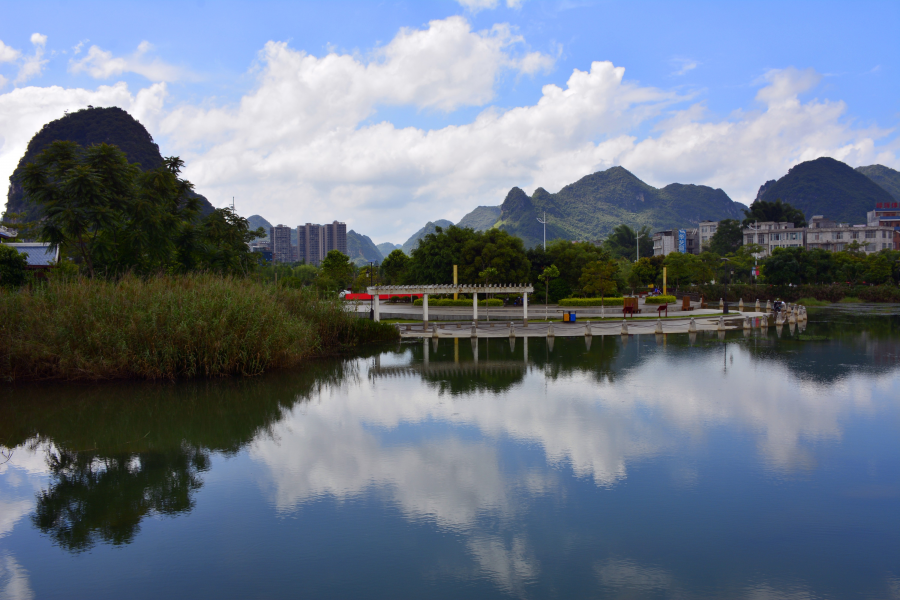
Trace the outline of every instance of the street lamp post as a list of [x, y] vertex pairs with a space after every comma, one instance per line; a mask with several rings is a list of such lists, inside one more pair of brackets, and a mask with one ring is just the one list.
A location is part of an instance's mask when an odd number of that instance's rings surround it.
[[[377, 294], [372, 294], [372, 297], [370, 305], [370, 320], [374, 320], [374, 305], [375, 299]], [[370, 261], [370, 267], [369, 271], [370, 277], [370, 288], [373, 284], [373, 261]]]
[[543, 219], [537, 217], [537, 221], [543, 225], [543, 249], [546, 253], [546, 224], [547, 222], [546, 213], [544, 210], [543, 215]]

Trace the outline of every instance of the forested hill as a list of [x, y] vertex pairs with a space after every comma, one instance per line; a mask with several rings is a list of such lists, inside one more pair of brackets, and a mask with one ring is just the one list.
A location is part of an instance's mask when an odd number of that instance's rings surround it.
[[604, 238], [616, 225], [625, 224], [637, 229], [646, 224], [654, 230], [695, 226], [700, 221], [742, 217], [745, 206], [730, 199], [724, 191], [706, 186], [672, 184], [660, 189], [650, 186], [622, 167], [615, 167], [587, 176], [553, 194], [539, 187], [529, 198], [520, 188], [512, 188], [501, 206], [501, 216], [495, 225], [523, 239], [528, 247], [542, 243], [543, 227], [536, 219], [547, 213], [547, 241], [558, 238], [589, 241]]
[[814, 160], [801, 163], [792, 167], [786, 175], [767, 187], [761, 198], [766, 201], [774, 201], [779, 199], [802, 211], [808, 220], [814, 215], [822, 215], [835, 221], [856, 224], [865, 223], [867, 211], [874, 210], [877, 202], [889, 202], [893, 200], [890, 193], [862, 173], [844, 163], [829, 157], [823, 157]]
[[444, 219], [440, 219], [434, 222], [429, 221], [426, 225], [410, 237], [402, 246], [403, 252], [410, 256], [413, 249], [415, 249], [418, 243], [419, 239], [430, 233], [434, 233], [437, 226], [441, 227], [445, 229], [453, 225], [453, 223]]
[[363, 234], [359, 234], [353, 230], [349, 230], [347, 234], [347, 242], [348, 254], [352, 262], [361, 265], [365, 265], [370, 262], [379, 263], [383, 260], [382, 254], [369, 237]]
[[499, 219], [501, 212], [500, 206], [480, 206], [475, 209], [463, 217], [456, 225], [461, 228], [470, 228], [476, 231], [483, 231], [492, 228]]
[[[7, 213], [26, 213], [25, 222], [38, 219], [37, 208], [26, 201], [19, 179], [26, 165], [54, 141], [73, 141], [84, 147], [104, 143], [116, 146], [121, 149], [132, 163], [138, 163], [143, 170], [155, 169], [164, 163], [158, 146], [144, 126], [120, 107], [98, 108], [89, 107], [68, 114], [43, 126], [41, 130], [34, 135], [11, 177], [6, 207]], [[214, 209], [206, 198], [197, 194], [201, 202], [201, 212], [204, 216]]]
[[882, 165], [859, 166], [856, 170], [866, 176], [888, 192], [892, 196], [895, 201], [900, 201], [900, 171], [898, 171]]

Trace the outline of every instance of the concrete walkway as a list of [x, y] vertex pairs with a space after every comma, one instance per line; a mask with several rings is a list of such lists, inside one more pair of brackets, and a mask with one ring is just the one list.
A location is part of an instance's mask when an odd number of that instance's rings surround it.
[[[694, 331], [720, 331], [719, 318], [722, 317], [721, 331], [764, 328], [775, 326], [774, 316], [761, 312], [730, 313], [723, 316], [720, 311], [692, 311], [692, 317], [663, 319], [627, 319], [623, 325], [623, 320], [579, 321], [572, 323], [550, 323], [530, 322], [526, 328], [521, 320], [491, 323], [479, 322], [474, 333], [475, 337], [546, 337], [550, 336], [569, 337], [579, 336], [628, 335], [687, 333]], [[426, 327], [421, 324], [396, 324], [403, 338], [435, 337], [444, 338], [473, 337], [473, 329], [471, 322], [465, 323], [431, 323]], [[691, 328], [691, 318], [695, 321]]]

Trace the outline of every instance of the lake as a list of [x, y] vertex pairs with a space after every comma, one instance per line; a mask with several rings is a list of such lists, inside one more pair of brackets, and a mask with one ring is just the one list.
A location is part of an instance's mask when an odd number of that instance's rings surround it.
[[745, 598], [749, 599], [900, 598], [900, 307], [850, 306], [812, 310], [804, 330], [710, 333], [557, 339], [421, 340], [365, 349], [353, 358], [312, 363], [301, 372], [280, 372], [257, 378], [183, 383], [126, 383], [6, 386], [0, 407], [0, 598]]

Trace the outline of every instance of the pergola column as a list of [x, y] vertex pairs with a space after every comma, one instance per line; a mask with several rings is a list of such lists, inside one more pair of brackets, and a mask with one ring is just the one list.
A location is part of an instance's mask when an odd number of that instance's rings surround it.
[[428, 308], [428, 295], [426, 292], [423, 296], [423, 330], [427, 328], [429, 319]]
[[478, 317], [478, 303], [477, 305], [478, 300], [478, 296], [477, 292], [473, 292], [473, 321], [477, 323]]
[[[528, 326], [528, 293], [524, 291], [523, 296], [523, 326], [526, 327]], [[376, 312], [376, 321], [377, 319], [377, 310]]]

